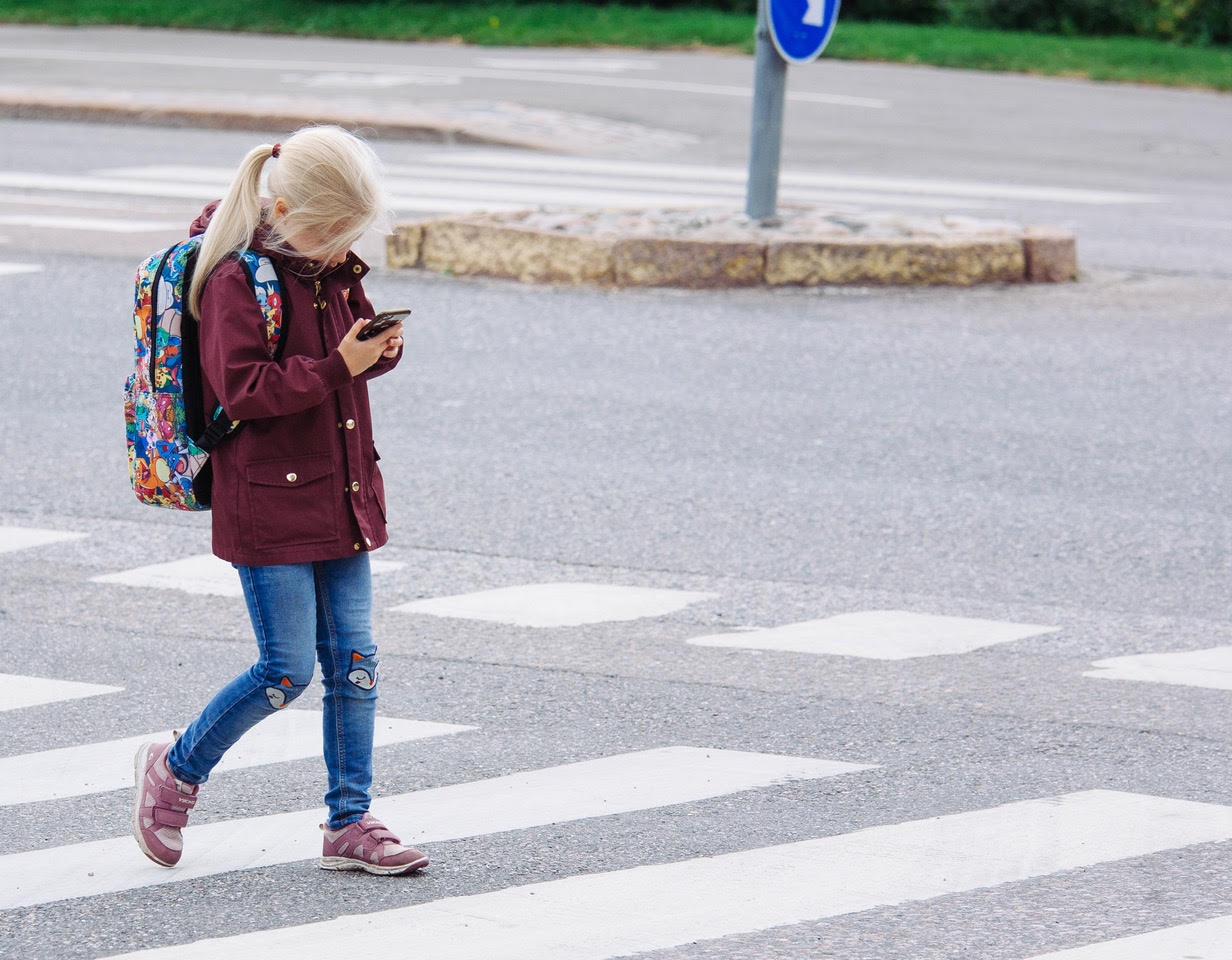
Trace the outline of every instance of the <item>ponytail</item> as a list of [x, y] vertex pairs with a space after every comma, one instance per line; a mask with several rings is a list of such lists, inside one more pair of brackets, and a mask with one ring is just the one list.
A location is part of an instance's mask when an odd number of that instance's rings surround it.
[[262, 210], [259, 191], [262, 172], [265, 162], [275, 155], [275, 145], [261, 145], [250, 151], [242, 162], [226, 194], [215, 211], [206, 230], [199, 250], [188, 296], [188, 306], [193, 315], [199, 316], [202, 294], [205, 284], [213, 270], [227, 257], [248, 247], [262, 219]]

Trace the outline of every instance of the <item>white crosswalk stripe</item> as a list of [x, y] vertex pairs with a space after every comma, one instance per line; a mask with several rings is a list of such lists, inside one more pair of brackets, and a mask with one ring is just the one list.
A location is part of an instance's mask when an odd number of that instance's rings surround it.
[[862, 611], [818, 620], [795, 623], [773, 628], [749, 630], [690, 638], [687, 643], [700, 646], [782, 651], [891, 660], [964, 653], [985, 647], [1055, 632], [1055, 627], [923, 614], [906, 611]]
[[1130, 937], [1111, 940], [1034, 957], [1029, 960], [1224, 960], [1232, 955], [1232, 915], [1176, 926]]
[[[403, 841], [415, 844], [468, 837], [690, 802], [794, 780], [830, 777], [870, 768], [863, 764], [679, 746], [632, 753], [377, 799], [375, 803], [389, 821], [413, 824], [413, 833], [403, 833]], [[57, 850], [39, 850], [0, 857], [0, 910], [192, 879], [230, 871], [297, 861], [320, 855], [322, 810], [308, 811], [187, 827], [184, 846], [194, 854], [171, 872], [145, 860], [129, 836], [75, 845]]]
[[[132, 785], [131, 763], [138, 746], [147, 741], [162, 742], [172, 740], [172, 731], [164, 730], [126, 738], [0, 758], [0, 807], [122, 789]], [[249, 768], [321, 755], [322, 713], [303, 709], [287, 709], [272, 715], [245, 735], [223, 758], [214, 770], [220, 771]], [[373, 744], [377, 747], [475, 730], [470, 726], [378, 717]]]
[[0, 712], [106, 694], [121, 692], [124, 688], [112, 686], [40, 677], [9, 674], [0, 674]]
[[75, 532], [13, 526], [0, 526], [0, 553], [17, 551], [83, 538], [85, 534]]
[[1084, 676], [1101, 679], [1124, 680], [1201, 687], [1223, 690], [1232, 690], [1232, 646], [1223, 646], [1203, 650], [1168, 653], [1148, 653], [1104, 659], [1092, 664], [1096, 669], [1085, 673]]
[[[0, 277], [16, 275], [42, 272], [44, 268], [42, 265], [34, 264], [0, 262]], [[0, 242], [4, 242], [1, 237]]]
[[[242, 597], [242, 586], [232, 565], [210, 554], [202, 554], [164, 563], [152, 564], [91, 578], [92, 582], [136, 587], [177, 590], [194, 594]], [[404, 565], [398, 562], [374, 559], [370, 561], [372, 575], [380, 575], [400, 570]]]
[[[390, 957], [417, 957], [429, 942], [434, 960], [602, 960], [973, 890], [1180, 847], [1232, 839], [1232, 807], [1105, 791], [1089, 791], [724, 855], [574, 877], [369, 914], [123, 955], [148, 960], [274, 955], [331, 956], [358, 942], [380, 942]], [[413, 939], [398, 936], [411, 929]]]
[[396, 611], [506, 623], [520, 626], [541, 627], [578, 626], [591, 623], [626, 621], [672, 613], [694, 603], [717, 596], [709, 593], [641, 588], [606, 584], [568, 583], [548, 583], [502, 588], [470, 594], [409, 602], [392, 608]]

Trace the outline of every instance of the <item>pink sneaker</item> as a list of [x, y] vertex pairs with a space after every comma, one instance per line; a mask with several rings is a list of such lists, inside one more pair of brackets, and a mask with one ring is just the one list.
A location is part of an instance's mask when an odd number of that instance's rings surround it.
[[196, 803], [199, 786], [181, 782], [171, 774], [166, 763], [166, 756], [172, 744], [148, 742], [139, 747], [135, 759], [135, 795], [132, 827], [134, 836], [141, 850], [149, 859], [162, 866], [172, 867], [181, 859], [183, 846], [181, 830], [187, 823], [188, 813]]
[[401, 845], [400, 840], [369, 812], [360, 820], [334, 832], [324, 828], [323, 854], [319, 863], [322, 869], [343, 871], [360, 870], [375, 874], [392, 875], [408, 873], [428, 866], [429, 858], [418, 849]]

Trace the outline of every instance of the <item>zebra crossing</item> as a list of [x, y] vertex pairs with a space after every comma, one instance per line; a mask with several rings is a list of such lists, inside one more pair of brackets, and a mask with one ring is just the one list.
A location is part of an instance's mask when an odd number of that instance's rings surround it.
[[[616, 160], [492, 150], [417, 149], [411, 159], [386, 164], [389, 199], [396, 214], [404, 216], [565, 206], [603, 207], [741, 206], [748, 172], [739, 166]], [[231, 167], [184, 164], [159, 164], [133, 167], [106, 167], [75, 173], [10, 170], [0, 173], [0, 226], [119, 235], [179, 234], [196, 208], [224, 193], [235, 171]], [[1158, 204], [1164, 198], [1150, 194], [1041, 185], [955, 181], [785, 169], [780, 178], [782, 204], [820, 205], [849, 210], [884, 209], [926, 212], [1004, 214], [1024, 203], [1060, 204], [1075, 207]]]
[[[611, 960], [966, 894], [1232, 841], [1232, 805], [1098, 787], [986, 805], [944, 815], [910, 818], [708, 855], [670, 858], [332, 916], [315, 922], [271, 923], [262, 929], [95, 955], [133, 957], [334, 956], [359, 940], [377, 938], [391, 957], [419, 955], [427, 942], [440, 958]], [[883, 771], [876, 749], [836, 757], [742, 750], [668, 741], [655, 748], [631, 750], [379, 796], [373, 803], [413, 844], [443, 844], [719, 801], [734, 809], [760, 792], [792, 785], [872, 785]], [[127, 833], [0, 853], [0, 912], [92, 904], [193, 881], [197, 886], [314, 858], [319, 848], [318, 809], [296, 810], [193, 824], [184, 832], [189, 856], [173, 871], [146, 862]], [[1017, 623], [909, 610], [860, 610], [828, 617], [680, 637], [680, 646], [720, 656], [734, 647], [774, 655], [911, 663], [947, 661], [1011, 644], [1027, 648], [1065, 630], [1065, 624]], [[389, 604], [379, 584], [406, 569], [394, 561], [382, 568], [375, 603], [394, 617], [506, 626], [527, 631], [566, 631], [670, 616], [719, 598], [715, 591], [567, 581], [529, 582]], [[132, 752], [142, 740], [168, 735], [162, 731], [95, 741], [73, 732], [42, 750], [0, 757], [0, 806], [25, 808], [128, 790]], [[1232, 917], [1216, 917], [1044, 954], [1002, 954], [1017, 960], [1228, 960]], [[1232, 647], [1175, 653], [1140, 653], [1091, 661], [1077, 682], [1122, 681], [1227, 690]], [[230, 567], [197, 553], [156, 567], [129, 567], [84, 578], [100, 590], [217, 598], [232, 604], [240, 594]], [[320, 713], [296, 705], [258, 726], [224, 759], [220, 772], [300, 762], [319, 754]], [[0, 677], [0, 718], [62, 701], [120, 696], [123, 687], [3, 673]], [[100, 534], [0, 524], [0, 565], [82, 547]], [[488, 726], [382, 717], [376, 749], [442, 738], [481, 749]]]

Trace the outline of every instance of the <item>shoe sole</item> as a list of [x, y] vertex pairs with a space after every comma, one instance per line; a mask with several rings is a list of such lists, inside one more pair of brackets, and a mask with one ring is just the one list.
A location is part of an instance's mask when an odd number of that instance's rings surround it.
[[429, 863], [429, 858], [425, 856], [409, 864], [392, 866], [382, 866], [344, 857], [321, 857], [319, 863], [320, 869], [336, 871], [361, 871], [379, 875], [399, 875], [415, 871], [426, 867]]
[[141, 801], [143, 797], [144, 779], [150, 745], [143, 745], [135, 755], [134, 764], [134, 797], [133, 806], [132, 829], [133, 835], [142, 853], [153, 862], [167, 868], [173, 867], [175, 863], [168, 863], [156, 856], [150, 849], [145, 841], [141, 827]]

